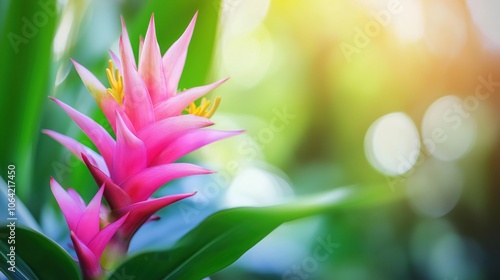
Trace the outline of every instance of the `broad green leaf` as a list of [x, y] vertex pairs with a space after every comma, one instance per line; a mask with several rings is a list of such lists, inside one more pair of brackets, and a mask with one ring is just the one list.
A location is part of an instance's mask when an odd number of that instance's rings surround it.
[[[41, 230], [39, 226], [29, 211], [21, 201], [19, 197], [14, 196], [15, 200], [15, 216], [17, 219], [17, 223], [35, 230], [41, 232]], [[9, 203], [9, 192], [8, 187], [5, 181], [0, 177], [0, 205], [6, 205], [6, 209], [2, 209], [0, 212], [0, 221], [6, 221], [9, 216], [9, 212], [7, 211], [7, 207]], [[10, 194], [15, 196], [15, 190], [10, 192]]]
[[[0, 270], [10, 279], [38, 279], [42, 280], [49, 279], [81, 279], [80, 273], [75, 261], [56, 243], [40, 233], [35, 231], [17, 226], [15, 228], [15, 240], [15, 244], [9, 244], [9, 236], [11, 236], [11, 229], [4, 224], [0, 226], [0, 257], [2, 260], [0, 263]], [[15, 246], [15, 262], [16, 272], [13, 273], [7, 269], [11, 266], [3, 259], [10, 258], [9, 254], [11, 250], [10, 246]]]
[[39, 130], [40, 114], [42, 106], [50, 90], [51, 61], [52, 53], [51, 48], [57, 20], [56, 0], [37, 0], [15, 1], [11, 0], [1, 6], [6, 8], [5, 17], [1, 19], [0, 42], [0, 60], [3, 64], [0, 68], [0, 127], [2, 131], [2, 145], [0, 145], [0, 163], [1, 173], [5, 172], [8, 164], [15, 164], [18, 172], [17, 180], [19, 185], [18, 194], [31, 207], [37, 203], [37, 196], [31, 194], [41, 190], [32, 187], [33, 149], [36, 145]]
[[[31, 270], [30, 268], [22, 259], [18, 258], [15, 259], [15, 263], [11, 267], [10, 262], [10, 257], [11, 252], [10, 247], [7, 243], [0, 242], [0, 260], [1, 262], [0, 267], [0, 271], [4, 273], [9, 279], [20, 280], [31, 280], [31, 279], [35, 280], [39, 279]], [[14, 272], [13, 274], [12, 269]]]
[[119, 279], [119, 275], [124, 275], [141, 279], [175, 279], [192, 280], [201, 279], [214, 273], [230, 265], [267, 235], [280, 225], [286, 222], [331, 211], [343, 211], [355, 208], [371, 206], [397, 198], [401, 194], [392, 192], [385, 186], [376, 186], [372, 187], [344, 187], [316, 197], [299, 200], [280, 205], [265, 207], [246, 207], [229, 209], [218, 212], [210, 216], [182, 238], [171, 248], [167, 250], [142, 253], [136, 255], [127, 260], [118, 267], [109, 279]]

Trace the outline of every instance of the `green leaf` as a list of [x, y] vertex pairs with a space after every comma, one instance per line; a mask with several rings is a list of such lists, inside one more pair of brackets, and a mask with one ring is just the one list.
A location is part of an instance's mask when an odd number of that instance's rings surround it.
[[[6, 243], [0, 242], [0, 260], [2, 263], [0, 266], [0, 271], [7, 275], [9, 279], [16, 279], [14, 280], [22, 279], [31, 280], [31, 279], [35, 280], [39, 279], [31, 270], [29, 266], [21, 259], [15, 259], [15, 268], [9, 268], [11, 267], [9, 263], [10, 259], [10, 246]], [[14, 269], [15, 273], [13, 273], [8, 269]]]
[[[15, 216], [17, 219], [17, 224], [20, 224], [35, 230], [41, 232], [41, 230], [39, 226], [29, 211], [17, 196], [15, 196]], [[8, 187], [5, 181], [0, 176], [0, 205], [9, 205], [9, 193]], [[3, 211], [0, 211], [0, 221], [7, 221], [8, 216], [9, 214], [7, 210]], [[12, 191], [10, 193], [14, 195]]]
[[171, 248], [167, 250], [141, 253], [130, 258], [120, 265], [111, 276], [110, 279], [120, 279], [123, 275], [137, 279], [201, 279], [214, 273], [226, 267], [231, 264], [281, 224], [290, 221], [334, 210], [343, 210], [371, 206], [393, 200], [398, 197], [399, 193], [392, 192], [385, 186], [374, 186], [372, 187], [344, 187], [319, 196], [295, 201], [280, 205], [265, 207], [246, 207], [229, 209], [218, 212], [210, 216], [182, 238]]
[[51, 75], [52, 43], [55, 32], [57, 17], [56, 0], [38, 0], [12, 1], [2, 4], [2, 8], [6, 8], [5, 17], [1, 19], [0, 39], [0, 60], [3, 64], [0, 68], [0, 87], [3, 91], [0, 95], [0, 126], [4, 132], [0, 149], [0, 172], [4, 174], [8, 164], [15, 164], [19, 175], [17, 179], [20, 186], [18, 194], [29, 206], [37, 204], [37, 196], [30, 196], [35, 192], [40, 192], [40, 190], [32, 186], [33, 150], [36, 146], [37, 140], [40, 133], [39, 126], [41, 109], [51, 89], [50, 79]]
[[[38, 279], [42, 280], [49, 279], [81, 279], [80, 273], [75, 261], [56, 243], [40, 233], [32, 230], [20, 227], [16, 225], [14, 233], [7, 225], [1, 225], [0, 230], [0, 270], [10, 279]], [[10, 258], [11, 246], [15, 247], [15, 273], [8, 270], [10, 264], [5, 260]], [[14, 239], [9, 239], [10, 236], [15, 236]], [[15, 240], [15, 244], [11, 241]]]

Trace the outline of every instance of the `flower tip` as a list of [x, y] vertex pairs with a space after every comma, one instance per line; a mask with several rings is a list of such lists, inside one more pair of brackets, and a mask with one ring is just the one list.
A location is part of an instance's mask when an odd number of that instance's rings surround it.
[[71, 188], [68, 188], [67, 191], [68, 193], [72, 192], [78, 194], [78, 193], [75, 189]]
[[122, 37], [126, 37], [128, 41], [128, 34], [125, 21], [123, 16], [120, 16], [121, 23], [122, 29], [122, 35], [120, 37], [120, 42], [122, 38]]
[[96, 198], [97, 196], [101, 199], [99, 199], [99, 204], [101, 200], [105, 189], [105, 185], [106, 185], [104, 181], [96, 194]]
[[198, 11], [196, 11], [188, 27], [189, 30], [190, 28], [192, 32], [192, 28], [193, 30], [196, 23], [198, 15]]
[[149, 33], [153, 33], [154, 35], [156, 33], [155, 29], [155, 25], [154, 16], [152, 15], [150, 20], [146, 35], [146, 37], [152, 36], [150, 35], [148, 36]]
[[42, 133], [52, 138], [57, 141], [58, 141], [58, 136], [61, 136], [56, 132], [51, 130], [43, 129], [42, 128], [41, 133]]
[[81, 64], [80, 64], [76, 61], [74, 59], [70, 58], [71, 61], [77, 72], [80, 74], [80, 72], [82, 69], [83, 68]]
[[72, 58], [70, 58], [71, 61], [77, 71], [80, 71], [81, 67], [82, 68], [81, 64], [77, 62], [77, 61]]
[[124, 224], [129, 216], [130, 214], [130, 212], [128, 212], [119, 219], [112, 223], [117, 227], [117, 228]]
[[51, 176], [50, 179], [50, 187], [52, 192], [56, 197], [57, 199], [57, 195], [55, 194], [58, 194], [62, 192], [64, 192], [64, 190], [60, 184]]
[[116, 117], [116, 127], [117, 133], [120, 132], [125, 132], [123, 131], [128, 130], [128, 128], [123, 119], [121, 114], [120, 114], [118, 110], [115, 111]]
[[217, 81], [212, 84], [208, 85], [209, 86], [214, 87], [210, 90], [212, 90], [218, 87], [226, 82], [230, 79], [230, 77], [226, 77], [224, 78], [223, 78]]
[[185, 32], [185, 34], [190, 34], [187, 37], [189, 42], [190, 39], [194, 30], [194, 28], [196, 24], [198, 13], [198, 11], [197, 10], [190, 22]]
[[120, 15], [120, 19], [122, 27], [122, 28], [125, 27], [125, 21], [123, 15]]
[[215, 170], [205, 169], [206, 174], [213, 174], [217, 173]]
[[48, 96], [49, 99], [53, 101], [58, 105], [64, 108], [64, 106], [65, 104], [61, 102], [61, 101], [56, 98], [52, 96]]
[[226, 82], [230, 79], [229, 75], [228, 77], [223, 78], [219, 80], [211, 85], [208, 86], [212, 86], [214, 87], [210, 90], [213, 90], [218, 87], [225, 83]]

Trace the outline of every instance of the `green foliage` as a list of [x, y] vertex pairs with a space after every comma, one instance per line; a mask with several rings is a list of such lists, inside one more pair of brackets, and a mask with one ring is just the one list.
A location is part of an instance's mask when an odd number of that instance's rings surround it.
[[311, 198], [293, 201], [282, 205], [265, 207], [249, 207], [228, 209], [216, 213], [210, 216], [178, 241], [172, 248], [165, 250], [141, 253], [134, 256], [120, 265], [111, 276], [110, 279], [114, 279], [121, 275], [133, 276], [139, 279], [182, 279], [189, 280], [201, 279], [214, 273], [230, 265], [282, 223], [335, 210], [346, 210], [360, 207], [364, 207], [395, 199], [398, 195], [394, 193], [390, 193], [384, 185], [374, 187], [351, 187], [341, 188], [322, 195]]
[[52, 45], [58, 16], [56, 10], [56, 0], [29, 0], [27, 1], [7, 1], [1, 5], [7, 8], [6, 17], [2, 18], [0, 34], [1, 41], [0, 48], [0, 60], [3, 64], [0, 68], [0, 87], [2, 91], [0, 98], [0, 126], [3, 130], [2, 145], [0, 145], [0, 164], [3, 173], [8, 164], [16, 163], [19, 175], [18, 182], [22, 187], [18, 194], [26, 199], [31, 191], [31, 176], [33, 168], [33, 147], [39, 134], [39, 126], [41, 107], [49, 94], [52, 84], [50, 80], [51, 75]]
[[[16, 223], [21, 224], [25, 226], [40, 232], [41, 230], [29, 211], [23, 203], [18, 199], [16, 199], [15, 204], [15, 216], [17, 219]], [[0, 177], [0, 199], [1, 205], [6, 205], [5, 209], [0, 210], [0, 221], [6, 221], [9, 216], [9, 212], [7, 210], [7, 206], [9, 203], [9, 198], [12, 198], [16, 189], [13, 188], [14, 192], [9, 192], [8, 187], [5, 181]], [[9, 197], [9, 193], [12, 195]]]
[[[0, 270], [10, 279], [26, 279], [33, 280], [39, 279], [43, 280], [48, 279], [81, 279], [79, 271], [74, 260], [57, 244], [39, 232], [17, 226], [15, 229], [15, 239], [15, 244], [8, 244], [8, 237], [11, 236], [11, 228], [1, 224], [0, 229]], [[16, 272], [12, 273], [7, 269], [11, 266], [6, 261], [11, 250], [10, 246], [15, 246], [15, 260]]]

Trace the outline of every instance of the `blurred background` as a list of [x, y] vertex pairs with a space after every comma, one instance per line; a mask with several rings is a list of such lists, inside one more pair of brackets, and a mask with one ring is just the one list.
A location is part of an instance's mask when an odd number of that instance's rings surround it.
[[500, 249], [498, 216], [500, 212], [500, 152], [498, 112], [500, 101], [500, 2], [493, 0], [329, 0], [301, 1], [295, 0], [149, 1], [45, 0], [21, 1], [5, 0], [0, 3], [0, 69], [1, 175], [5, 179], [8, 164], [16, 164], [18, 194], [40, 225], [43, 232], [67, 248], [68, 230], [49, 190], [49, 177], [53, 175], [63, 186], [76, 188], [88, 202], [97, 189], [85, 166], [56, 142], [40, 133], [41, 129], [51, 129], [77, 138], [87, 145], [91, 142], [47, 96], [55, 96], [110, 128], [70, 63], [70, 57], [86, 66], [106, 85], [106, 69], [109, 49], [116, 51], [121, 30], [119, 16], [123, 14], [136, 54], [140, 35], [144, 36], [151, 13], [155, 14], [157, 36], [163, 53], [180, 36], [197, 10], [199, 15], [180, 88], [189, 88], [230, 76], [230, 80], [210, 95], [222, 97], [222, 104], [213, 119], [220, 129], [246, 129], [245, 134], [206, 147], [184, 159], [218, 171], [216, 175], [188, 178], [170, 183], [161, 193], [198, 190], [198, 195], [161, 211], [162, 220], [146, 225], [133, 240], [131, 251], [167, 247], [212, 212], [229, 207], [270, 205], [348, 185], [386, 184], [388, 193], [399, 192], [403, 198], [395, 203], [348, 212], [340, 210], [281, 226], [231, 266], [212, 276], [213, 280], [246, 279], [498, 279], [500, 275]]

